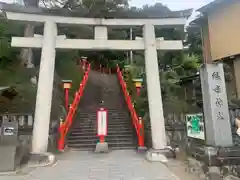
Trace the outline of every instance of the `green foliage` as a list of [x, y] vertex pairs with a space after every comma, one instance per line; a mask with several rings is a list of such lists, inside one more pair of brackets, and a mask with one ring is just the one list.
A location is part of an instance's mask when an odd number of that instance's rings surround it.
[[188, 25], [187, 32], [187, 37], [185, 45], [189, 46], [188, 53], [190, 55], [198, 56], [199, 57], [199, 61], [202, 62], [201, 60], [203, 60], [202, 45], [202, 40], [201, 35], [200, 28], [195, 26], [191, 24], [190, 25], [189, 27]]
[[[19, 52], [18, 50], [11, 48], [11, 35], [16, 35], [21, 32], [21, 27], [12, 23], [6, 21], [0, 20], [0, 69], [4, 69], [5, 68], [15, 60], [19, 59], [17, 57], [17, 56]], [[16, 30], [15, 32], [13, 31]]]
[[16, 89], [17, 89], [18, 95], [22, 100], [23, 101], [32, 103], [31, 102], [32, 99], [33, 101], [36, 97], [36, 88], [33, 88], [32, 83], [31, 85], [30, 79], [32, 72], [30, 72], [24, 68], [25, 67], [20, 66], [19, 62], [13, 62], [11, 65], [4, 69], [0, 69], [0, 86], [10, 86]]
[[83, 74], [82, 68], [79, 67], [81, 66], [77, 66], [77, 60], [81, 59], [78, 56], [76, 51], [71, 51], [69, 52], [58, 52], [56, 58], [56, 71], [57, 73], [62, 79], [67, 80], [72, 80], [72, 87], [70, 91], [71, 98], [72, 97], [73, 97], [78, 89], [84, 73]]
[[183, 54], [182, 57], [179, 62], [174, 65], [173, 68], [176, 73], [181, 77], [189, 76], [197, 73], [199, 69], [200, 65], [198, 56], [194, 55]]
[[[184, 99], [182, 98], [180, 93], [182, 88], [179, 83], [181, 78], [192, 75], [196, 74], [199, 70], [200, 64], [199, 56], [192, 54], [185, 53], [181, 52], [167, 52], [165, 53], [158, 53], [159, 61], [159, 72], [160, 70], [159, 76], [161, 84], [162, 97], [163, 103], [163, 107], [165, 112], [171, 111], [180, 112], [185, 112], [188, 106]], [[143, 77], [143, 87], [141, 91], [140, 97], [133, 96], [133, 99], [136, 105], [135, 106], [138, 114], [142, 117], [148, 116], [148, 103], [146, 83], [146, 77], [144, 69], [144, 57], [138, 54], [134, 58], [134, 62], [129, 69], [131, 75], [135, 78]], [[131, 87], [131, 91], [136, 91], [135, 86], [132, 86], [130, 80], [128, 80], [128, 86]]]

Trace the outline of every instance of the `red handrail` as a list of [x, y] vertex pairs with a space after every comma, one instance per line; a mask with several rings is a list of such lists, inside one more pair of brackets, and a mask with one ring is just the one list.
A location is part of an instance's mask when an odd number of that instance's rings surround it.
[[140, 148], [144, 148], [144, 133], [143, 122], [141, 118], [139, 117], [138, 117], [133, 104], [132, 101], [131, 97], [128, 92], [126, 83], [123, 78], [122, 73], [118, 65], [117, 67], [117, 73], [120, 84], [122, 88], [127, 105], [131, 115], [134, 127], [135, 127], [138, 138], [138, 144]]
[[85, 73], [82, 81], [78, 90], [75, 95], [73, 102], [70, 106], [68, 113], [66, 117], [65, 122], [63, 122], [60, 124], [59, 131], [60, 137], [58, 141], [58, 149], [59, 151], [63, 151], [65, 147], [65, 142], [66, 136], [72, 124], [73, 120], [74, 117], [80, 100], [82, 96], [86, 83], [88, 79], [89, 74], [91, 66], [89, 63], [87, 66], [87, 69]]

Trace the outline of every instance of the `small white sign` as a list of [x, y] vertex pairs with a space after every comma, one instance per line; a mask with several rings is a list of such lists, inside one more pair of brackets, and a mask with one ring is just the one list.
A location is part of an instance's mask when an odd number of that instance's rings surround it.
[[25, 120], [24, 116], [19, 116], [19, 124], [20, 126], [24, 126], [25, 122], [24, 120]]
[[100, 136], [106, 136], [107, 134], [107, 111], [104, 109], [100, 109], [97, 113], [97, 120], [98, 126], [97, 135]]
[[4, 130], [3, 135], [7, 136], [11, 136], [14, 135], [14, 128], [12, 127], [5, 127]]
[[33, 126], [33, 116], [32, 115], [28, 115], [28, 126]]

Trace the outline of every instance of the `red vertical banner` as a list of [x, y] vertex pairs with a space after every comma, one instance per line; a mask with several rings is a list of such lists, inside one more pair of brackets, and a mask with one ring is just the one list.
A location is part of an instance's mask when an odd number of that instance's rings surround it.
[[107, 109], [103, 108], [100, 108], [97, 112], [97, 136], [101, 137], [100, 138], [100, 142], [103, 143], [105, 140], [105, 136], [107, 136], [108, 130], [107, 125], [108, 127], [108, 113]]

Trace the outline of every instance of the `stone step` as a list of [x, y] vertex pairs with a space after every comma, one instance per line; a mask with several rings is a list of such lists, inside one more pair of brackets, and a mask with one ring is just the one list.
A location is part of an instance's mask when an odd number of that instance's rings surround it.
[[[108, 124], [130, 124], [132, 123], [132, 119], [130, 118], [108, 118]], [[87, 119], [74, 119], [74, 125], [75, 123], [78, 124], [86, 124], [84, 123], [88, 124], [89, 122], [94, 123], [98, 122], [97, 121], [97, 119], [95, 118], [93, 119], [89, 118]]]
[[[96, 146], [97, 145], [95, 145], [91, 147], [75, 147], [74, 145], [74, 147], [70, 145], [69, 149], [72, 151], [94, 151]], [[127, 146], [127, 145], [125, 146], [118, 147], [112, 146], [111, 147], [110, 145], [109, 150], [127, 150], [134, 149], [137, 147], [133, 145]]]
[[[119, 127], [123, 126], [127, 126], [132, 127], [132, 122], [130, 120], [126, 121], [110, 121], [112, 120], [108, 121], [107, 125], [110, 126], [121, 126]], [[91, 125], [93, 126], [97, 125], [97, 122], [95, 121], [86, 121], [82, 122], [78, 121], [80, 122], [76, 122], [72, 125], [75, 127], [83, 127]]]
[[[76, 126], [70, 130], [72, 131], [70, 132], [82, 131], [86, 132], [86, 131], [90, 132], [91, 131], [97, 131], [97, 126]], [[129, 130], [133, 130], [133, 128], [128, 126], [108, 126], [107, 130], [111, 132], [112, 131], [120, 132], [121, 131]]]
[[[111, 122], [115, 122], [113, 121], [118, 122], [123, 122], [121, 121], [126, 122], [131, 122], [131, 118], [128, 116], [117, 116], [119, 117], [112, 116], [108, 116], [108, 121]], [[85, 117], [76, 117], [78, 118], [73, 121], [78, 122], [83, 122], [96, 121], [97, 119], [96, 115], [95, 117], [91, 116], [87, 116]]]
[[[76, 138], [70, 138], [68, 139], [68, 143], [81, 143], [85, 144], [86, 143], [88, 144], [90, 142], [97, 142], [99, 139], [99, 137], [94, 136], [96, 137], [82, 139]], [[133, 137], [120, 137], [108, 136], [106, 137], [105, 138], [106, 142], [110, 142], [108, 143], [113, 142], [133, 142]]]
[[[97, 128], [95, 127], [90, 126], [87, 126], [83, 127], [75, 127], [71, 129], [71, 132], [81, 132], [79, 131], [84, 132], [89, 132], [93, 131], [96, 132], [97, 130]], [[107, 128], [108, 132], [120, 132], [128, 130], [131, 130], [132, 132], [133, 128], [132, 127], [126, 126], [116, 127], [117, 126], [113, 127], [109, 127]]]
[[[117, 119], [109, 118], [108, 120], [108, 124], [120, 124], [118, 125], [123, 124], [131, 124], [132, 122], [132, 120], [128, 118], [124, 119]], [[85, 118], [86, 119], [81, 119], [75, 120], [73, 121], [74, 125], [77, 124], [89, 124], [89, 123], [93, 124], [97, 123], [97, 119]]]
[[[121, 112], [123, 113], [108, 113], [108, 117], [130, 117], [130, 113], [126, 112]], [[96, 117], [97, 116], [97, 112], [95, 112], [93, 113], [79, 114], [78, 113], [77, 117]]]
[[[123, 112], [119, 111], [114, 111], [116, 112], [112, 111], [108, 111], [108, 115], [117, 116], [123, 116], [128, 115], [129, 117], [129, 112], [127, 111], [121, 111]], [[82, 111], [82, 113], [80, 108], [80, 112], [78, 116], [82, 117], [91, 116], [97, 116], [97, 111], [85, 112], [86, 111]]]
[[[89, 122], [87, 123], [78, 123], [74, 124], [72, 128], [70, 129], [86, 129], [84, 128], [88, 129], [90, 128], [97, 129], [97, 125], [98, 126], [96, 122]], [[108, 123], [107, 126], [108, 130], [110, 127], [110, 129], [117, 128], [123, 128], [121, 127], [126, 128], [132, 129], [134, 128], [133, 125], [128, 122], [119, 124], [115, 123]]]
[[[70, 131], [69, 135], [73, 136], [78, 135], [95, 136], [97, 134], [97, 130], [94, 129], [90, 130], [81, 129], [81, 130]], [[126, 134], [133, 134], [135, 131], [132, 129], [127, 129], [115, 130], [109, 129], [111, 130], [108, 130], [107, 134], [110, 135]]]
[[[108, 146], [112, 149], [112, 148], [117, 149], [125, 148], [123, 149], [131, 148], [135, 148], [136, 146], [136, 144], [132, 142], [126, 142], [122, 143], [114, 142], [108, 142]], [[71, 148], [83, 149], [88, 148], [86, 149], [90, 148], [95, 149], [96, 145], [97, 142], [93, 143], [85, 144], [80, 143], [76, 143], [72, 144], [73, 143], [68, 143], [68, 145], [67, 146]]]
[[[69, 134], [71, 135], [84, 135], [88, 136], [91, 135], [95, 136], [97, 132], [96, 130], [92, 131], [75, 131], [75, 132], [73, 131]], [[119, 132], [120, 131], [115, 132], [117, 131], [108, 131], [108, 135], [112, 135], [123, 134], [132, 134], [133, 132], [132, 128], [131, 130], [123, 130]]]
[[[90, 139], [92, 138], [96, 139], [100, 138], [96, 136], [96, 133], [94, 136], [80, 135], [69, 135], [68, 139], [70, 140], [71, 139]], [[113, 134], [107, 135], [107, 138], [124, 138], [122, 137], [127, 138], [133, 138], [132, 132], [131, 134]]]

